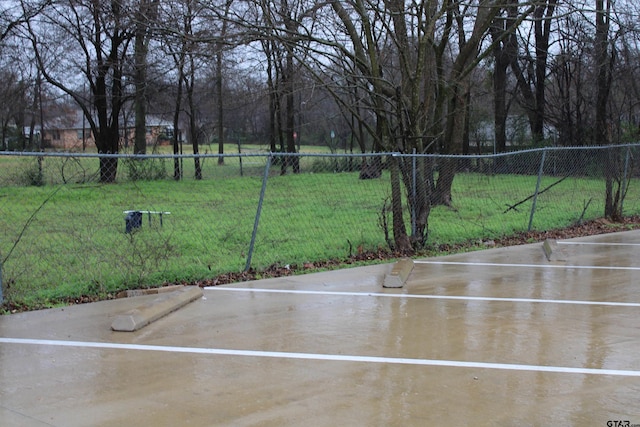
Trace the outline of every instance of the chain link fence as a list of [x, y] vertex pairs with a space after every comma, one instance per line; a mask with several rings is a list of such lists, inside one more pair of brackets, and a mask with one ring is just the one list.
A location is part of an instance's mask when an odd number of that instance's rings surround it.
[[347, 260], [359, 254], [385, 250], [394, 245], [394, 203], [401, 203], [403, 228], [423, 247], [493, 239], [521, 231], [559, 228], [603, 216], [608, 197], [625, 217], [640, 213], [639, 165], [635, 162], [640, 145], [571, 149], [550, 148], [489, 156], [444, 156], [389, 153], [372, 155], [300, 154], [151, 155], [147, 156], [0, 152], [0, 251], [2, 292], [5, 300], [51, 300], [78, 295], [110, 294], [125, 288], [156, 285], [164, 282], [201, 280], [251, 268], [260, 271], [271, 266], [304, 268], [325, 260]]

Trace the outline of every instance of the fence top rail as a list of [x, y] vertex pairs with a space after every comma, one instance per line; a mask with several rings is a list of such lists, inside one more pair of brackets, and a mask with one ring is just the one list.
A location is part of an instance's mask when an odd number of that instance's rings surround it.
[[146, 159], [157, 159], [230, 158], [304, 157], [333, 158], [349, 158], [394, 157], [445, 158], [486, 159], [532, 153], [539, 153], [553, 151], [578, 151], [629, 148], [640, 148], [640, 143], [631, 143], [626, 144], [603, 146], [559, 147], [546, 147], [492, 154], [479, 155], [473, 154], [426, 154], [393, 152], [371, 153], [294, 153], [276, 152], [254, 153], [232, 153], [166, 154], [139, 154], [117, 153], [85, 153], [63, 152], [39, 152], [17, 151], [0, 151], [0, 156], [33, 157], [61, 157], [84, 158]]

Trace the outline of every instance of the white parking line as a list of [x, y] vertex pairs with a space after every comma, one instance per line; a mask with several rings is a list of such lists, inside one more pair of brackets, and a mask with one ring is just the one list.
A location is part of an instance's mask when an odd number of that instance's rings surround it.
[[367, 356], [304, 353], [246, 350], [221, 349], [148, 345], [74, 341], [8, 338], [0, 338], [0, 343], [19, 345], [31, 345], [120, 350], [149, 351], [192, 354], [271, 358], [308, 360], [391, 364], [400, 365], [429, 366], [520, 371], [556, 373], [640, 377], [640, 371], [632, 370], [603, 369], [515, 364], [458, 361], [446, 360], [422, 359]]
[[419, 260], [415, 260], [414, 264], [448, 265], [459, 266], [471, 266], [494, 267], [525, 268], [556, 269], [564, 269], [568, 270], [572, 269], [599, 270], [613, 270], [636, 271], [640, 271], [640, 267], [612, 266], [594, 266], [572, 265], [544, 264], [522, 264], [500, 263], [468, 262], [435, 261]]
[[396, 298], [419, 299], [455, 300], [470, 301], [503, 302], [528, 303], [539, 303], [560, 304], [579, 305], [602, 306], [631, 307], [640, 308], [640, 303], [601, 301], [560, 300], [542, 299], [518, 298], [487, 297], [436, 295], [410, 294], [400, 293], [381, 293], [359, 292], [322, 291], [300, 290], [266, 289], [264, 288], [240, 288], [216, 286], [212, 287], [205, 287], [204, 290], [219, 291], [269, 293], [312, 295], [337, 296], [359, 296]]
[[562, 245], [582, 245], [605, 246], [636, 246], [640, 247], [640, 243], [617, 243], [595, 242], [590, 242], [568, 241], [558, 241], [557, 244]]

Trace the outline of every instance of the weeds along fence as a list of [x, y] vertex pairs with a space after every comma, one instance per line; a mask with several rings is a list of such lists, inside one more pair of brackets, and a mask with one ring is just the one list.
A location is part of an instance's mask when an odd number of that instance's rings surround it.
[[[159, 284], [166, 281], [197, 280], [252, 268], [259, 270], [272, 266], [300, 266], [330, 259], [345, 259], [360, 252], [388, 248], [390, 216], [392, 164], [399, 165], [405, 225], [409, 235], [420, 217], [414, 201], [436, 189], [440, 179], [454, 172], [450, 205], [430, 205], [426, 246], [486, 240], [520, 231], [552, 229], [603, 216], [607, 181], [627, 196], [619, 201], [624, 215], [640, 214], [638, 152], [640, 144], [610, 147], [561, 149], [550, 148], [490, 156], [444, 156], [389, 153], [375, 155], [299, 154], [151, 155], [147, 156], [0, 152], [0, 250], [2, 294], [5, 300], [48, 300], [86, 294], [108, 294], [124, 288]], [[115, 177], [114, 183], [101, 183], [105, 176]]]

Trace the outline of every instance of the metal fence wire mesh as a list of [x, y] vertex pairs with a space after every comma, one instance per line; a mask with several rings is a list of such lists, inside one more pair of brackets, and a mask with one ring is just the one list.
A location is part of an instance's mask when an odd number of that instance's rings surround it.
[[[251, 268], [258, 270], [271, 266], [299, 266], [329, 259], [341, 259], [393, 245], [392, 215], [394, 167], [397, 172], [404, 226], [409, 235], [419, 232], [424, 221], [424, 246], [486, 240], [522, 231], [552, 229], [603, 216], [607, 192], [625, 216], [640, 214], [637, 155], [640, 145], [571, 149], [550, 148], [489, 156], [447, 156], [388, 153], [376, 155], [318, 154], [151, 155], [147, 156], [0, 152], [0, 255], [4, 298], [20, 300], [36, 295], [54, 299], [70, 294], [107, 293], [135, 286], [155, 285], [167, 281], [191, 281]], [[436, 199], [446, 177], [454, 177], [447, 198]], [[103, 183], [107, 176], [115, 177], [115, 182]]]

